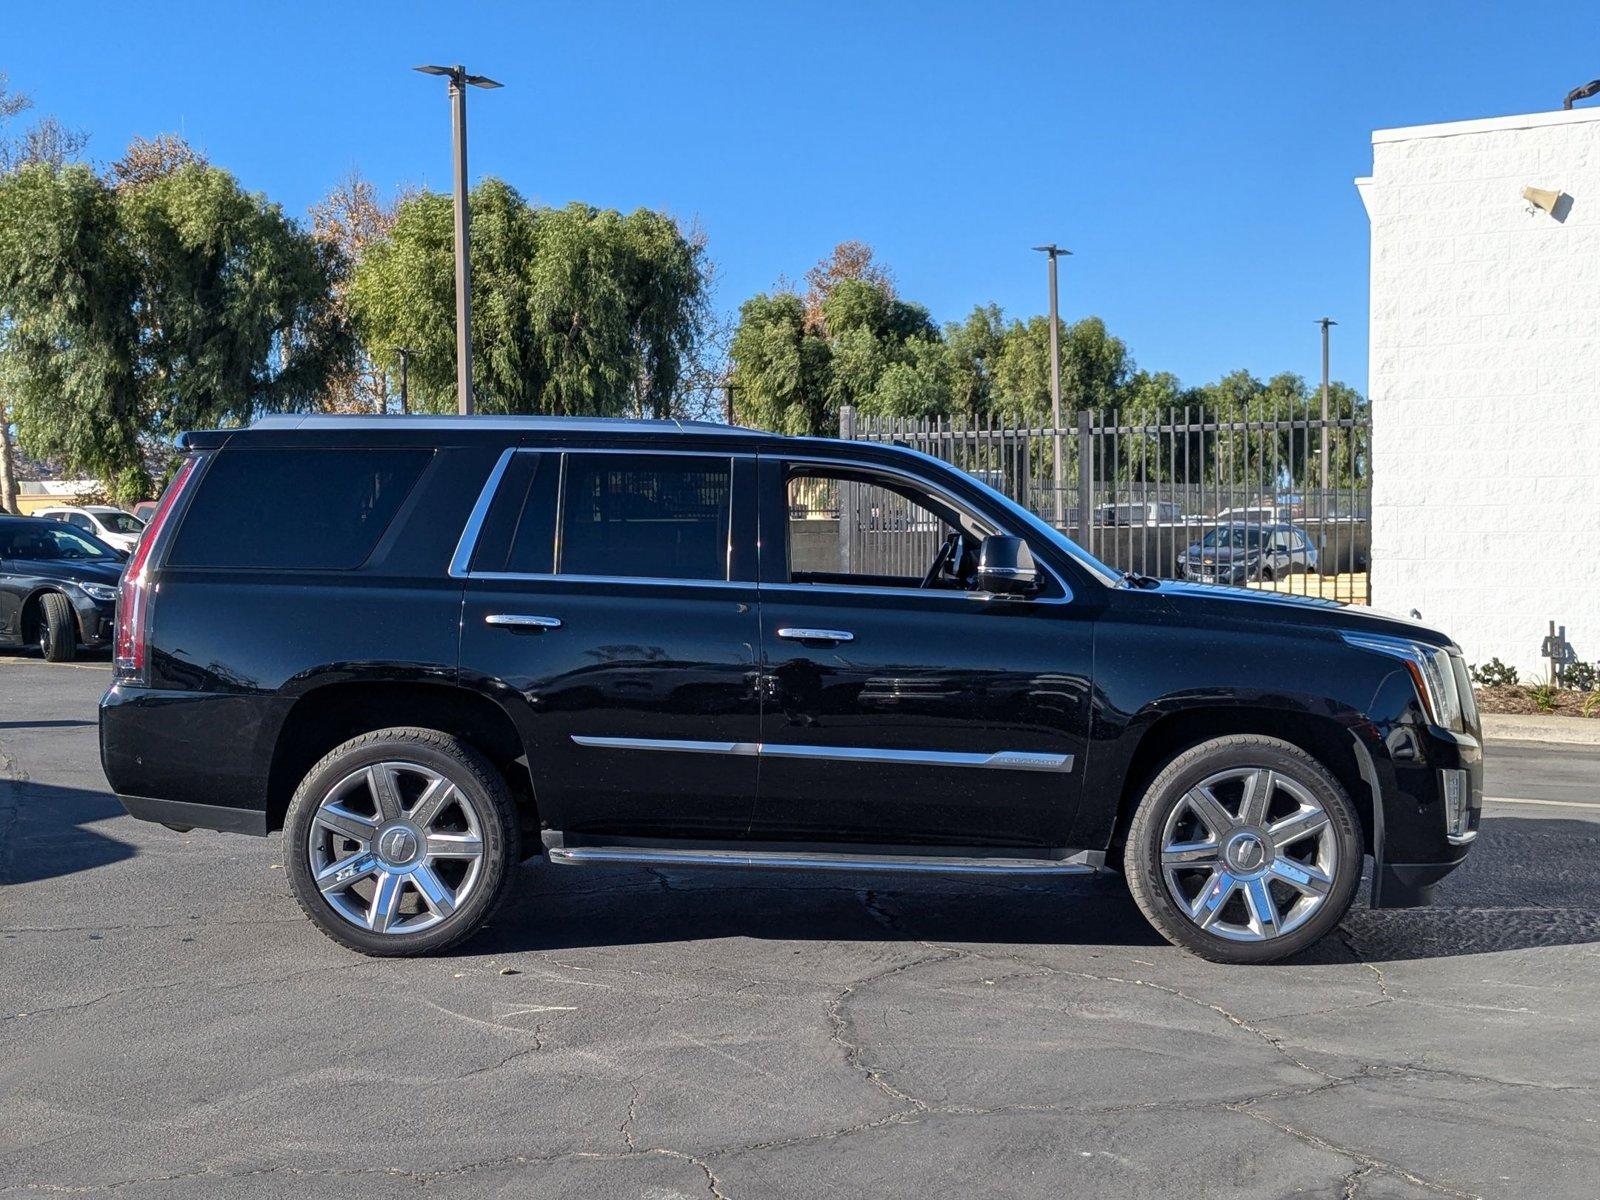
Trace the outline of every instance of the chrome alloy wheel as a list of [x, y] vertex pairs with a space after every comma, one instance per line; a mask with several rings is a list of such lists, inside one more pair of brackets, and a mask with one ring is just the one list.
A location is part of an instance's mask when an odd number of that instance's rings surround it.
[[1266, 941], [1290, 933], [1310, 919], [1328, 896], [1340, 865], [1338, 843], [1327, 811], [1306, 787], [1285, 774], [1262, 767], [1242, 767], [1213, 774], [1183, 794], [1163, 825], [1160, 846], [1161, 869], [1170, 897], [1198, 928], [1221, 938], [1244, 942]]
[[476, 888], [482, 873], [484, 847], [481, 817], [466, 794], [438, 772], [414, 762], [386, 761], [357, 770], [335, 784], [321, 800], [312, 818], [308, 854], [314, 880], [327, 904], [353, 926], [383, 934], [410, 934], [431, 928], [450, 916]]

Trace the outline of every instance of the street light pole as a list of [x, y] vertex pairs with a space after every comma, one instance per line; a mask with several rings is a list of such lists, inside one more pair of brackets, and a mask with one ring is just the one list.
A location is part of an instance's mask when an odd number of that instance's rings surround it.
[[[1058, 304], [1058, 278], [1057, 259], [1061, 256], [1070, 256], [1072, 252], [1052, 243], [1032, 248], [1047, 254], [1048, 260], [1049, 316], [1053, 439], [1053, 479], [1055, 524], [1064, 525], [1065, 513], [1063, 483], [1063, 455]], [[1080, 464], [1080, 471], [1086, 468]]]
[[401, 373], [401, 395], [402, 413], [409, 413], [408, 390], [409, 359], [414, 350], [408, 347], [396, 347], [400, 359]]
[[1338, 323], [1332, 319], [1326, 316], [1317, 322], [1321, 327], [1321, 414], [1322, 422], [1320, 446], [1320, 471], [1322, 495], [1321, 502], [1325, 507], [1327, 500], [1326, 494], [1329, 486], [1329, 438], [1328, 423], [1330, 414], [1329, 395], [1330, 388], [1329, 375], [1329, 361], [1330, 327]]
[[470, 239], [467, 185], [466, 88], [468, 84], [487, 89], [498, 88], [503, 85], [487, 77], [468, 74], [463, 65], [450, 66], [426, 65], [415, 68], [418, 72], [448, 77], [452, 111], [454, 174], [454, 222], [458, 411], [464, 416], [474, 411], [472, 383], [470, 304]]

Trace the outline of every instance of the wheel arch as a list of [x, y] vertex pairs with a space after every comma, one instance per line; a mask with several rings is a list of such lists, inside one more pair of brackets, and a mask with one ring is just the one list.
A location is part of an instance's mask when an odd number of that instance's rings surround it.
[[485, 756], [504, 777], [519, 805], [525, 828], [533, 831], [532, 844], [538, 846], [535, 792], [524, 744], [511, 718], [499, 703], [482, 693], [453, 683], [362, 681], [329, 682], [298, 695], [283, 718], [274, 741], [266, 788], [266, 831], [281, 830], [292, 794], [308, 770], [328, 751], [350, 739], [377, 729], [406, 726], [430, 728], [455, 736]]
[[1145, 726], [1130, 754], [1119, 797], [1112, 845], [1121, 847], [1135, 810], [1149, 783], [1165, 764], [1188, 748], [1212, 739], [1233, 734], [1256, 734], [1279, 738], [1311, 754], [1334, 775], [1351, 799], [1361, 821], [1364, 850], [1374, 851], [1374, 808], [1372, 791], [1358, 753], [1358, 744], [1349, 726], [1333, 717], [1310, 711], [1243, 704], [1223, 706], [1207, 705], [1184, 708], [1159, 715]]
[[38, 623], [42, 618], [43, 597], [49, 594], [59, 594], [66, 600], [75, 633], [81, 643], [84, 639], [81, 617], [70, 596], [61, 588], [52, 584], [44, 584], [35, 588], [24, 600], [19, 615], [18, 631], [23, 645], [33, 645], [38, 639]]

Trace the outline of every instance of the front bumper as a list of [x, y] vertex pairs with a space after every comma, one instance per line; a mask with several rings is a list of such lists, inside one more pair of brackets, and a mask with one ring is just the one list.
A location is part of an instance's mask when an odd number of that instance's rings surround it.
[[[1372, 851], [1375, 863], [1371, 899], [1372, 908], [1413, 907], [1432, 903], [1437, 884], [1463, 862], [1476, 840], [1482, 809], [1483, 749], [1476, 731], [1462, 734], [1421, 722], [1396, 725], [1380, 734], [1374, 727], [1367, 736], [1356, 735], [1358, 764], [1373, 796]], [[1452, 828], [1444, 772], [1459, 772], [1461, 781], [1459, 826]]]
[[115, 627], [115, 601], [98, 601], [78, 592], [69, 597], [76, 616], [80, 646], [87, 648], [102, 648], [112, 643]]

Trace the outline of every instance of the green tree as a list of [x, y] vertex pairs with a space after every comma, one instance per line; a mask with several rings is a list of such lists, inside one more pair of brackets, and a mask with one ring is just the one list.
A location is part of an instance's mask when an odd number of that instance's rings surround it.
[[159, 460], [172, 435], [184, 428], [242, 423], [261, 411], [306, 408], [350, 350], [348, 331], [330, 315], [329, 290], [335, 267], [322, 248], [262, 196], [243, 192], [230, 174], [191, 161], [120, 187], [82, 167], [29, 166], [0, 181], [0, 291], [9, 328], [6, 352], [16, 356], [22, 382], [16, 401], [17, 429], [26, 448], [105, 479], [112, 496], [128, 501], [152, 490], [147, 459]]
[[[1123, 341], [1109, 334], [1101, 318], [1088, 317], [1070, 325], [1061, 325], [1059, 335], [1063, 419], [1081, 409], [1108, 410], [1115, 407], [1134, 364]], [[1048, 317], [1031, 317], [1027, 322], [1015, 321], [1006, 331], [993, 372], [993, 405], [1000, 415], [1021, 425], [1043, 425], [1052, 415]]]
[[741, 306], [739, 321], [730, 346], [729, 383], [733, 391], [734, 417], [739, 423], [792, 435], [819, 435], [837, 431], [837, 410], [829, 402], [832, 350], [824, 337], [808, 328], [803, 301], [790, 291], [753, 296]]
[[952, 374], [948, 353], [926, 308], [897, 298], [882, 267], [871, 266], [870, 248], [847, 242], [808, 275], [813, 287], [805, 301], [788, 292], [760, 296], [745, 305], [730, 350], [730, 381], [734, 387], [736, 419], [790, 433], [824, 435], [837, 433], [840, 409], [849, 405], [864, 414], [883, 417], [939, 416], [950, 411]]
[[[5, 72], [0, 71], [0, 175], [9, 174], [26, 165], [42, 163], [57, 168], [79, 154], [88, 141], [87, 134], [66, 128], [54, 115], [42, 116], [24, 129], [13, 128], [15, 119], [34, 108], [31, 95], [11, 89]], [[17, 364], [4, 362], [8, 325], [0, 303], [0, 512], [17, 510], [18, 482], [16, 476], [12, 405], [20, 376]]]
[[[533, 208], [505, 182], [489, 179], [474, 190], [471, 201], [474, 386], [479, 408], [487, 412], [669, 416], [681, 400], [684, 376], [707, 317], [704, 250], [668, 217], [645, 209], [626, 215], [577, 203], [558, 210]], [[455, 353], [452, 208], [448, 196], [424, 191], [402, 202], [389, 237], [367, 248], [356, 268], [349, 296], [366, 346], [411, 346], [414, 408], [453, 409]]]
[[964, 322], [946, 324], [944, 335], [948, 364], [952, 411], [970, 419], [988, 414], [992, 406], [995, 370], [1004, 345], [1006, 331], [1002, 311], [998, 305], [976, 306]]

